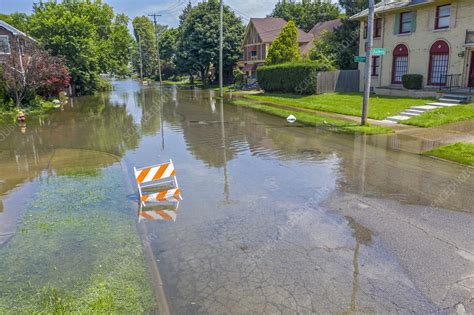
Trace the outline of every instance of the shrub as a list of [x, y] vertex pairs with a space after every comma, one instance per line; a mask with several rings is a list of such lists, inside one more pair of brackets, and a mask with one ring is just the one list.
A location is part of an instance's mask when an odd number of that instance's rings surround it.
[[112, 83], [108, 80], [104, 78], [100, 78], [97, 82], [97, 84], [96, 88], [98, 92], [112, 91], [113, 89]]
[[243, 86], [244, 76], [244, 74], [242, 70], [241, 70], [237, 67], [236, 66], [233, 70], [233, 83], [237, 86], [235, 87], [239, 87]]
[[279, 92], [303, 94], [312, 94], [316, 93], [317, 71], [333, 70], [329, 67], [317, 62], [297, 62], [266, 66], [262, 66], [257, 69], [257, 79], [260, 87], [267, 92]]
[[402, 79], [403, 87], [407, 89], [413, 89], [417, 90], [422, 88], [423, 76], [418, 74], [405, 74], [407, 75], [403, 75]]
[[268, 65], [279, 64], [299, 60], [301, 57], [299, 52], [298, 35], [298, 29], [293, 21], [289, 21], [283, 28], [279, 35], [271, 45], [269, 49], [268, 55], [265, 62]]

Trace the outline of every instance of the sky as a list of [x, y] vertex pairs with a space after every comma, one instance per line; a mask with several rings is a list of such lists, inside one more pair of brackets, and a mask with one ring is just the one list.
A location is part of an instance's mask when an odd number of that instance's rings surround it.
[[[112, 6], [116, 13], [124, 13], [132, 18], [138, 16], [154, 13], [159, 13], [163, 15], [160, 19], [160, 24], [165, 24], [175, 27], [178, 23], [178, 18], [182, 10], [189, 0], [105, 0], [105, 2]], [[248, 22], [249, 17], [264, 17], [270, 14], [278, 0], [224, 0], [224, 3], [230, 6], [239, 16], [243, 17], [244, 22]], [[31, 13], [32, 9], [32, 4], [39, 0], [0, 0], [0, 13], [5, 13], [20, 12]], [[201, 0], [192, 0], [193, 5]]]

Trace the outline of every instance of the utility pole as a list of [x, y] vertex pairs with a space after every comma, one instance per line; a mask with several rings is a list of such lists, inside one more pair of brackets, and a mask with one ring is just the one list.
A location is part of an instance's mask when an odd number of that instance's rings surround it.
[[220, 19], [219, 26], [219, 32], [220, 36], [219, 43], [220, 41], [219, 48], [219, 86], [220, 96], [222, 99], [223, 95], [223, 0], [220, 0], [220, 3], [219, 8], [220, 12], [219, 19]]
[[138, 42], [139, 49], [140, 65], [140, 75], [141, 83], [143, 80], [143, 63], [142, 50], [140, 36], [137, 32]]
[[365, 71], [365, 82], [364, 93], [362, 114], [361, 121], [361, 125], [365, 125], [367, 123], [368, 109], [370, 95], [371, 89], [371, 79], [372, 57], [373, 38], [374, 20], [374, 0], [369, 0], [368, 18], [367, 33], [367, 39], [365, 45], [366, 54]]
[[157, 24], [157, 17], [161, 17], [161, 14], [151, 14], [148, 16], [153, 17], [154, 23], [155, 32], [156, 42], [157, 51], [158, 67], [158, 71], [159, 75], [160, 85], [162, 85], [162, 79], [161, 66], [161, 62], [159, 46], [159, 36]]

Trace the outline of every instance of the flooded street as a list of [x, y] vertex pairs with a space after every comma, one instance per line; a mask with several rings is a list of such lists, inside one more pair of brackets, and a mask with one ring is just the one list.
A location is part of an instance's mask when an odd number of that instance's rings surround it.
[[[0, 297], [15, 304], [22, 294], [36, 296], [45, 286], [54, 284], [58, 292], [81, 288], [83, 279], [101, 274], [100, 282], [107, 283], [107, 276], [119, 271], [130, 287], [160, 285], [157, 280], [146, 276], [144, 262], [137, 252], [141, 241], [148, 244], [160, 274], [166, 301], [158, 300], [156, 308], [162, 312], [168, 308], [172, 314], [275, 314], [428, 313], [474, 314], [474, 169], [405, 152], [428, 145], [396, 136], [370, 136], [339, 134], [297, 124], [290, 125], [283, 119], [232, 105], [228, 96], [222, 103], [211, 90], [143, 87], [133, 81], [117, 81], [113, 93], [72, 99], [64, 109], [28, 122], [26, 129], [3, 127], [0, 148]], [[132, 169], [164, 162], [173, 159], [184, 200], [178, 204], [176, 220], [139, 220]], [[145, 294], [132, 298], [144, 305], [143, 313], [153, 308]], [[69, 228], [68, 221], [79, 229]]]

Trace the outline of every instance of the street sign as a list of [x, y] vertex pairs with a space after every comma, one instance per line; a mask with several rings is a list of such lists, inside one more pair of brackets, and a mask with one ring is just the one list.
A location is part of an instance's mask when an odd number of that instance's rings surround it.
[[386, 53], [384, 48], [372, 48], [372, 55], [375, 56], [384, 56]]
[[355, 56], [354, 61], [356, 62], [365, 63], [366, 61], [366, 57], [364, 56]]

